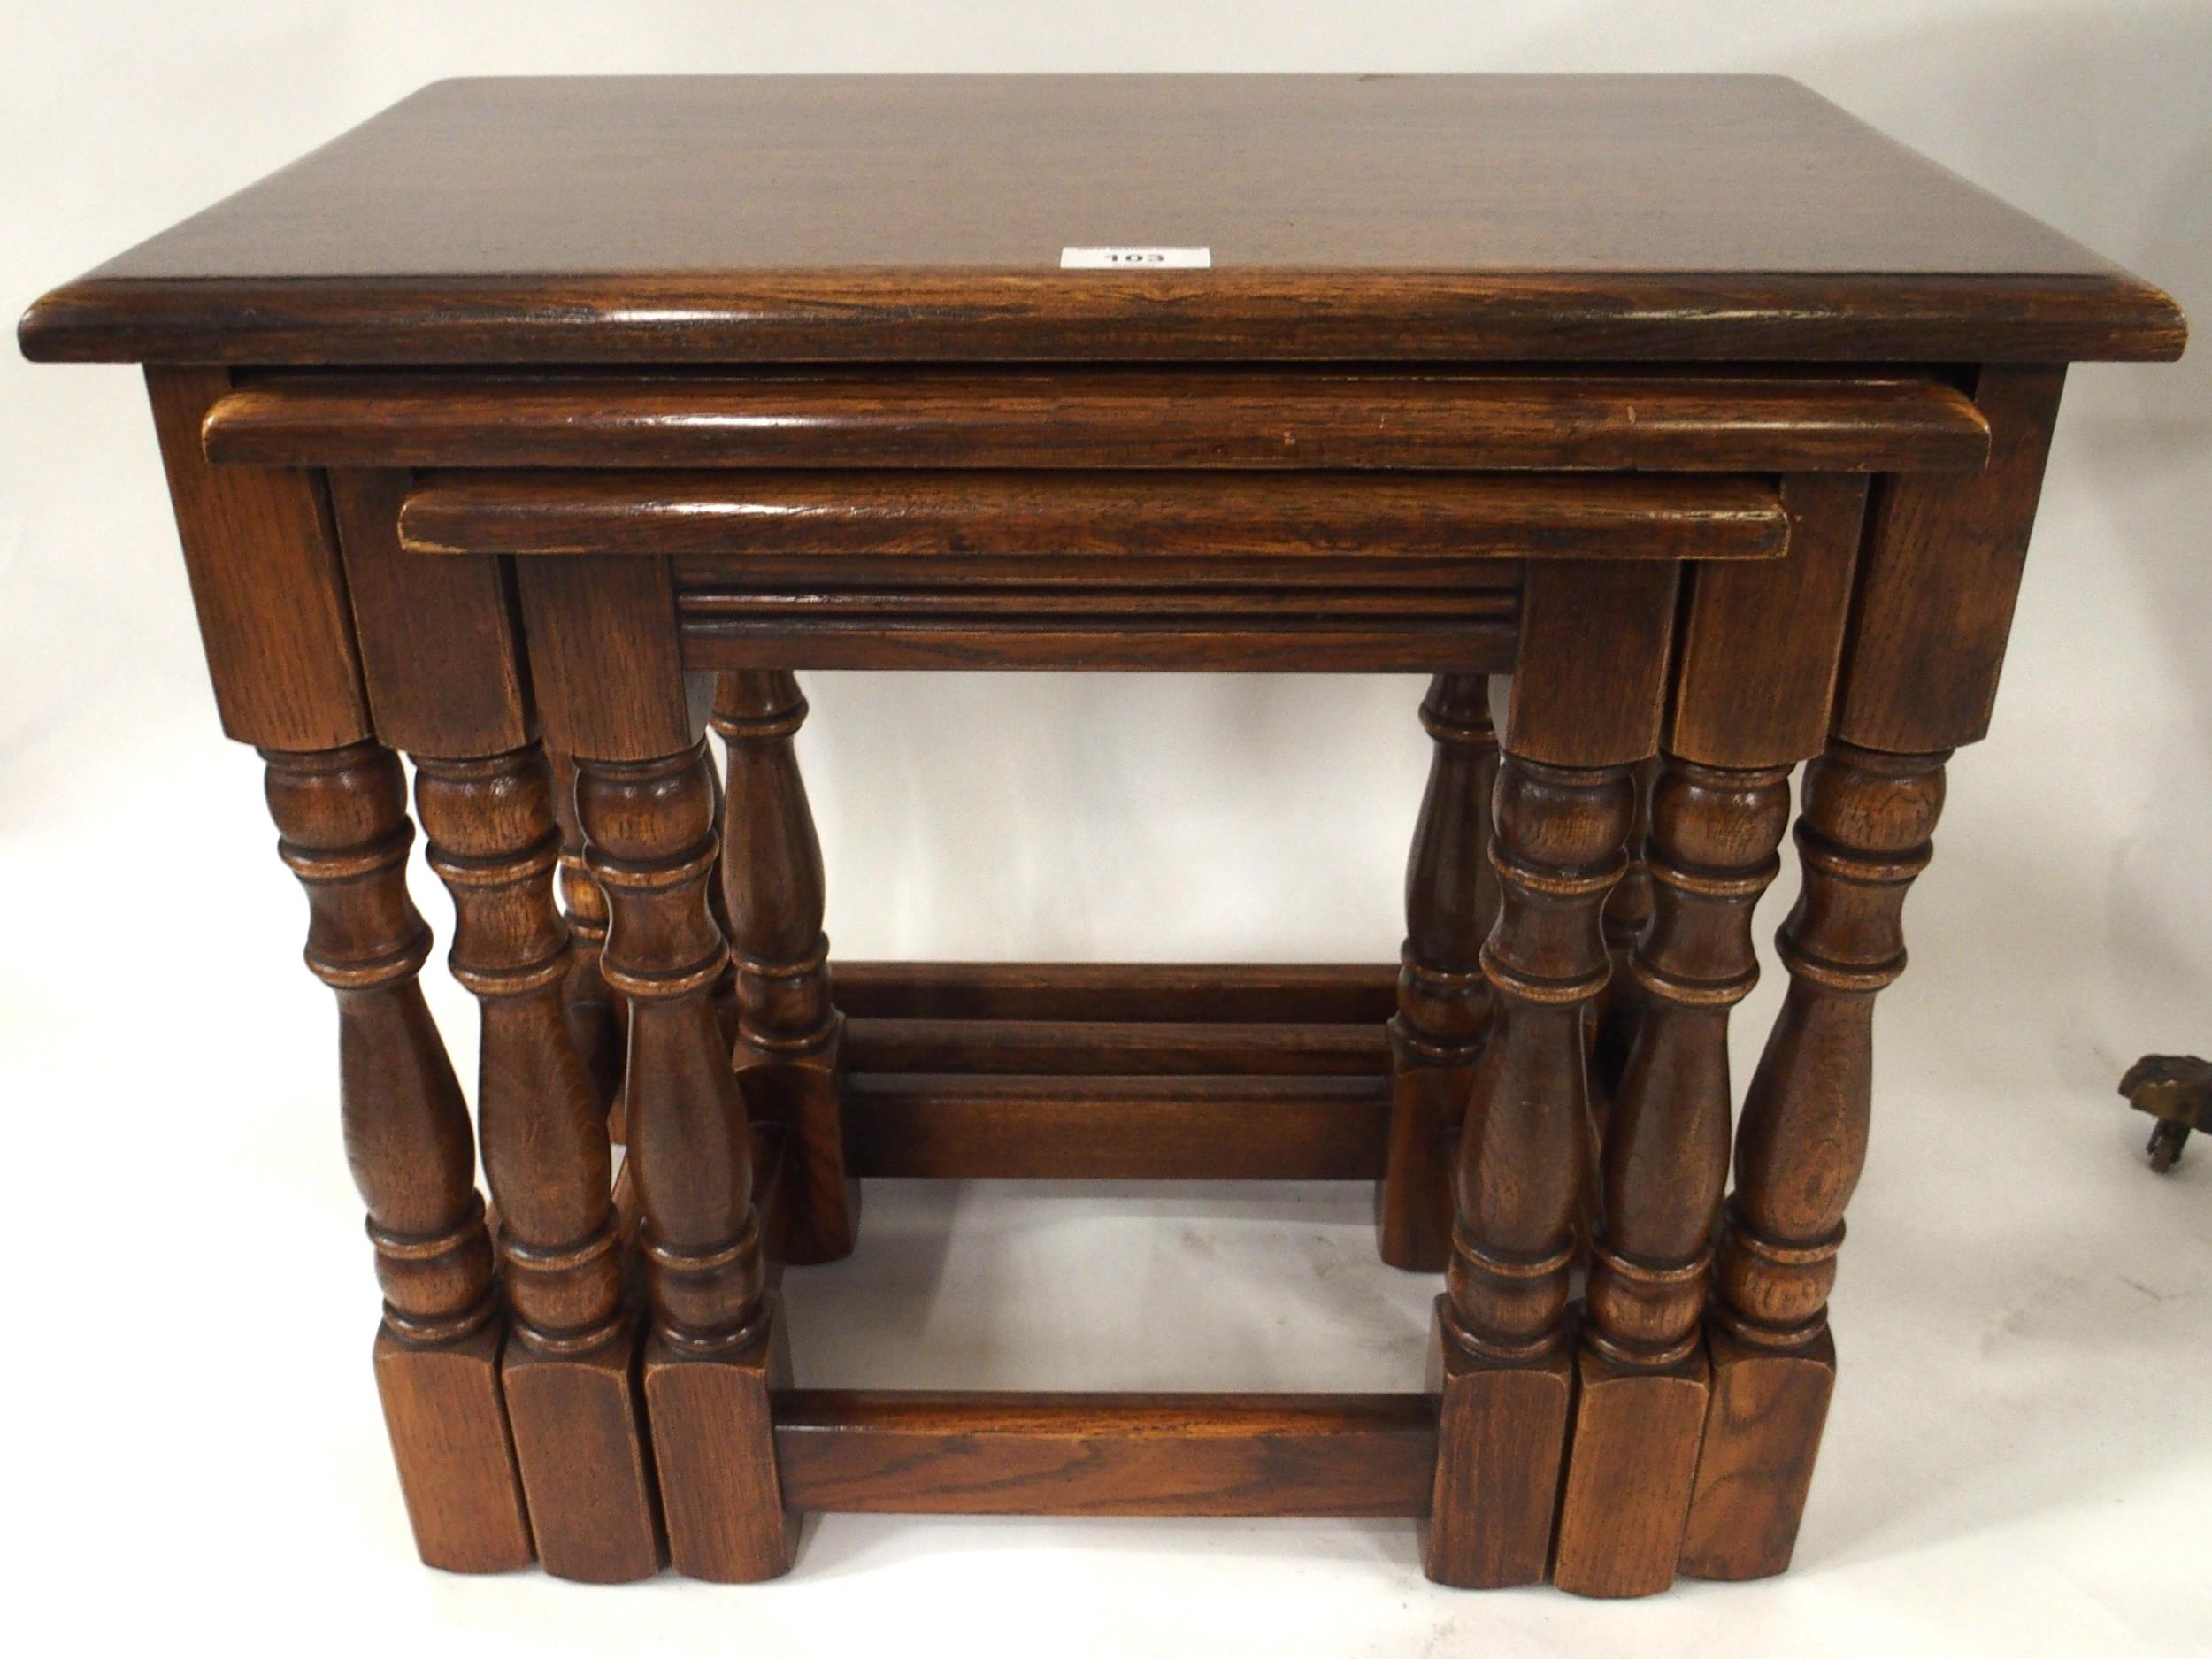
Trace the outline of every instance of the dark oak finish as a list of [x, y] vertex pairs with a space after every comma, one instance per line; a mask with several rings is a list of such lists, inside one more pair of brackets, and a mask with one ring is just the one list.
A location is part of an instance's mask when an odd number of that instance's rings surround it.
[[1691, 569], [1663, 753], [1644, 794], [1647, 912], [1626, 956], [1631, 1032], [1613, 1078], [1584, 1320], [1573, 1445], [1552, 1571], [1559, 1587], [1595, 1595], [1650, 1594], [1672, 1582], [1698, 1466], [1711, 1390], [1698, 1326], [1710, 1278], [1710, 1240], [1726, 1179], [1732, 1096], [1727, 1053], [1727, 1014], [1757, 983], [1750, 912], [1780, 867], [1776, 850], [1788, 819], [1788, 770], [1821, 749], [1827, 728], [1866, 492], [1857, 480], [1795, 477], [1785, 485], [1793, 516], [1793, 555], [1748, 581], [1717, 565]]
[[782, 1259], [803, 1265], [829, 1262], [850, 1254], [858, 1219], [859, 1190], [847, 1176], [843, 1147], [842, 1018], [831, 1002], [822, 855], [792, 743], [808, 708], [793, 675], [772, 671], [726, 674], [718, 683], [711, 726], [727, 744], [721, 885], [739, 1013], [735, 1062], [750, 1113], [783, 1125], [788, 1135]]
[[919, 580], [940, 560], [1066, 554], [1127, 562], [1132, 580], [1183, 556], [1225, 561], [1231, 556], [1286, 558], [1380, 551], [1399, 558], [1763, 559], [1782, 555], [1788, 520], [1770, 484], [1755, 478], [1331, 473], [969, 472], [691, 472], [433, 475], [407, 500], [399, 515], [403, 544], [417, 553], [803, 556], [830, 572], [843, 555], [898, 556]]
[[[1640, 562], [1778, 557], [1786, 548], [1789, 517], [1770, 481], [1733, 477], [1302, 474], [1279, 480], [1247, 473], [609, 473], [474, 474], [424, 483], [401, 509], [402, 541], [420, 553], [561, 555], [596, 565], [595, 580], [614, 579], [610, 556], [679, 560], [684, 662], [695, 668], [849, 667], [1173, 668], [1198, 659], [1213, 670], [1479, 672], [1513, 664], [1511, 571], [1479, 569], [1486, 561]], [[1031, 566], [1057, 563], [1053, 583], [974, 588], [1001, 561]], [[1326, 560], [1320, 585], [1279, 590], [1275, 566]], [[1369, 549], [1401, 567], [1378, 586], [1366, 567]], [[1426, 579], [1418, 590], [1400, 587], [1407, 565]], [[795, 587], [776, 580], [795, 565], [806, 577]]]
[[378, 734], [403, 751], [453, 757], [486, 757], [520, 749], [535, 737], [509, 582], [496, 561], [480, 558], [444, 561], [431, 568], [403, 554], [396, 534], [396, 513], [408, 491], [407, 473], [380, 472], [331, 473], [329, 491], [344, 565], [344, 591], [361, 645], [363, 678]]
[[478, 1118], [486, 1174], [501, 1219], [498, 1251], [514, 1334], [503, 1377], [541, 1560], [557, 1576], [612, 1583], [653, 1576], [661, 1564], [657, 1517], [643, 1446], [634, 1329], [625, 1307], [625, 1243], [611, 1199], [612, 1176], [604, 1113], [569, 1031], [564, 988], [571, 970], [569, 943], [554, 905], [551, 875], [559, 853], [548, 765], [536, 746], [478, 760], [417, 757], [417, 797], [432, 866], [452, 894], [457, 919], [450, 967], [481, 1005]]
[[1667, 756], [1653, 788], [1648, 866], [1654, 887], [1654, 912], [1629, 961], [1640, 994], [1635, 1035], [1616, 1090], [1603, 1141], [1601, 1218], [1592, 1243], [1573, 1443], [1553, 1575], [1561, 1588], [1608, 1596], [1648, 1594], [1671, 1582], [1703, 1427], [1709, 1380], [1701, 1333], [1713, 1224], [1726, 1180], [1731, 1102], [1726, 1050], [1727, 1010], [1756, 984], [1750, 910], [1780, 867], [1776, 853], [1788, 818], [1786, 768], [1726, 772]]
[[705, 903], [717, 848], [711, 785], [703, 742], [674, 755], [641, 762], [579, 757], [578, 803], [592, 872], [608, 895], [611, 921], [601, 972], [628, 1002], [630, 1025], [626, 1087], [627, 1153], [638, 1186], [654, 1323], [645, 1355], [645, 1386], [672, 1558], [678, 1570], [694, 1577], [741, 1582], [787, 1570], [791, 1546], [765, 1445], [765, 1392], [786, 1365], [767, 1292], [745, 1113], [710, 995], [726, 964], [726, 948]]
[[417, 980], [432, 938], [405, 891], [404, 865], [414, 832], [405, 815], [405, 787], [396, 756], [371, 742], [299, 754], [265, 749], [267, 804], [282, 837], [279, 852], [306, 889], [311, 912], [305, 962], [338, 997], [342, 1120], [349, 1165], [365, 1202], [385, 1306], [374, 1356], [379, 1389], [419, 1549], [427, 1564], [470, 1572], [527, 1565], [534, 1553], [498, 1380], [503, 1333], [466, 1107]]
[[575, 811], [575, 764], [572, 756], [550, 752], [548, 757], [553, 777], [552, 803], [561, 841], [557, 876], [563, 921], [570, 939], [570, 964], [563, 992], [571, 1038], [585, 1064], [597, 1101], [617, 1141], [622, 1139], [618, 1109], [626, 1025], [626, 1007], [606, 983], [599, 965], [609, 922], [605, 895], [586, 866], [582, 832]]
[[408, 483], [402, 472], [334, 473], [332, 493], [371, 705], [381, 736], [411, 753], [428, 863], [451, 895], [457, 920], [449, 967], [480, 1005], [476, 1120], [486, 1179], [499, 1220], [497, 1250], [513, 1336], [502, 1358], [501, 1382], [539, 1558], [549, 1574], [592, 1582], [626, 1581], [652, 1576], [662, 1564], [657, 1503], [644, 1448], [635, 1332], [625, 1305], [627, 1244], [613, 1207], [605, 1107], [571, 1034], [566, 989], [574, 970], [570, 941], [555, 905], [553, 873], [561, 851], [551, 771], [535, 737], [508, 580], [494, 560], [442, 561], [419, 589], [396, 541], [396, 511]]
[[220, 369], [149, 369], [146, 380], [218, 710], [226, 734], [242, 742], [298, 752], [333, 749], [366, 739], [372, 730], [328, 515], [318, 478], [310, 472], [219, 471], [207, 465], [199, 447], [199, 426], [209, 406], [229, 389], [229, 378]]
[[[35, 304], [19, 330], [31, 357], [142, 361], [223, 729], [263, 752], [282, 853], [310, 895], [309, 965], [338, 994], [342, 1125], [387, 1298], [373, 1364], [419, 1550], [444, 1567], [755, 1580], [789, 1568], [802, 1510], [1411, 1517], [1433, 1578], [1619, 1596], [1781, 1571], [1792, 1554], [1836, 1371], [1826, 1302], [1870, 1123], [1872, 999], [1902, 971], [1901, 903], [1929, 854], [1948, 753], [1986, 732], [2068, 363], [2177, 356], [2184, 326], [2166, 296], [1781, 80], [1759, 77], [1089, 76], [445, 81]], [[1419, 672], [1433, 757], [1409, 855], [1401, 962], [1315, 967], [832, 963], [822, 857], [798, 764], [802, 669]], [[780, 1275], [854, 1248], [859, 1177], [1374, 1180], [1382, 1257], [1443, 1276], [1425, 1393], [1366, 1395], [864, 1394], [793, 1387]], [[475, 1129], [416, 979], [431, 941], [409, 898], [403, 752], [481, 1027]], [[1801, 893], [1779, 936], [1791, 983], [1731, 1140], [1727, 1019], [1757, 975], [1752, 931], [1802, 761]], [[1062, 269], [1065, 245], [1201, 249], [1203, 262]]]
[[883, 1018], [848, 1022], [844, 1054], [856, 1071], [1143, 1075], [1376, 1075], [1390, 1065], [1386, 1033], [1372, 1023], [1339, 1023], [1048, 1020]]
[[1776, 941], [1792, 983], [1746, 1097], [1736, 1143], [1736, 1180], [1717, 1263], [1716, 1372], [1701, 1464], [1682, 1552], [1682, 1571], [1702, 1578], [1748, 1578], [1778, 1573], [1788, 1565], [1835, 1371], [1825, 1312], [1847, 1204], [1863, 1161], [1870, 1120], [1873, 998], [1905, 968], [1901, 913], [1909, 885], [1932, 857], [1931, 838], [1943, 803], [1945, 753], [1889, 756], [1837, 742], [1807, 770], [1796, 834], [1805, 887]]
[[1440, 1458], [1424, 1555], [1431, 1578], [1478, 1588], [1538, 1581], [1549, 1560], [1571, 1384], [1567, 1314], [1576, 1209], [1594, 1150], [1586, 1077], [1586, 1014], [1610, 976], [1601, 910], [1624, 868], [1636, 800], [1632, 768], [1657, 747], [1675, 615], [1674, 565], [1532, 565], [1528, 574], [1519, 662], [1512, 683], [1494, 799], [1491, 857], [1499, 877], [1499, 913], [1479, 955], [1492, 1003], [1491, 1025], [1473, 1071], [1455, 1176], [1455, 1213], [1446, 1297], [1439, 1300], [1430, 1375], [1442, 1394]]
[[1325, 1395], [979, 1394], [872, 1393], [795, 1390], [773, 1397], [775, 1442], [788, 1502], [818, 1511], [1102, 1516], [1411, 1517], [1425, 1509], [1437, 1441], [1433, 1405], [1426, 1394]]
[[1384, 964], [1118, 964], [841, 961], [832, 964], [833, 996], [852, 1020], [895, 1018], [970, 1020], [1179, 1022], [1370, 1023], [1379, 1025], [1394, 1012], [1396, 968]]
[[2064, 367], [1994, 365], [1980, 372], [1975, 392], [1993, 426], [1993, 456], [1988, 470], [1932, 493], [1907, 479], [1886, 480], [1875, 500], [1855, 621], [1856, 635], [1834, 731], [1854, 744], [1898, 753], [1930, 752], [1977, 741], [1986, 733], [2064, 377]]
[[1333, 618], [1267, 595], [1261, 609], [1215, 616], [1170, 597], [1155, 597], [1141, 607], [1102, 605], [1096, 614], [1069, 619], [979, 615], [973, 610], [918, 617], [905, 595], [887, 605], [857, 607], [858, 614], [810, 614], [816, 595], [772, 595], [774, 616], [731, 618], [685, 600], [681, 659], [691, 669], [720, 672], [763, 668], [1131, 672], [1181, 671], [1202, 660], [1210, 672], [1501, 673], [1511, 664], [1514, 634], [1509, 594], [1438, 602], [1412, 596], [1379, 613]]
[[[794, 1538], [776, 1491], [764, 1402], [788, 1363], [768, 1292], [761, 1219], [754, 1202], [751, 1136], [714, 995], [729, 964], [728, 947], [709, 904], [709, 884], [719, 853], [718, 788], [705, 745], [703, 713], [674, 659], [670, 593], [660, 561], [608, 559], [529, 562], [519, 583], [546, 738], [577, 762], [576, 805], [589, 872], [608, 900], [610, 925], [599, 971], [628, 1008], [625, 1094], [627, 1165], [636, 1182], [652, 1322], [643, 1356], [643, 1386], [672, 1563], [690, 1577], [747, 1582], [787, 1570]], [[610, 701], [596, 688], [620, 682], [631, 695]]]
[[[23, 322], [23, 348], [36, 357], [335, 364], [1072, 358], [1488, 357], [2022, 360], [2176, 356], [2183, 326], [2166, 296], [1861, 124], [1792, 81], [1744, 76], [1179, 76], [568, 79], [444, 81], [45, 299]], [[1206, 245], [1212, 270], [1061, 272], [1069, 243]]]
[[1452, 1210], [1450, 1169], [1472, 1064], [1489, 1022], [1490, 1000], [1479, 958], [1499, 908], [1496, 873], [1489, 862], [1490, 803], [1498, 770], [1497, 743], [1490, 710], [1490, 681], [1481, 675], [1438, 675], [1432, 682], [1419, 714], [1432, 742], [1432, 758], [1409, 859], [1405, 887], [1406, 933], [1390, 1030], [1393, 1092], [1387, 1162], [1377, 1194], [1379, 1251], [1386, 1263], [1409, 1270], [1440, 1271], [1448, 1261]]
[[206, 452], [214, 462], [271, 466], [1016, 468], [1501, 470], [1868, 471], [1978, 468], [1989, 458], [1988, 425], [1966, 394], [1931, 372], [1770, 372], [1755, 374], [1465, 371], [1442, 366], [1417, 374], [1334, 369], [1172, 372], [1094, 369], [910, 372], [895, 379], [824, 370], [749, 378], [556, 373], [487, 381], [482, 376], [301, 376], [257, 379], [219, 400], [203, 423]]
[[1389, 1092], [1381, 1076], [983, 1076], [855, 1074], [849, 1080], [848, 1156], [853, 1174], [1012, 1179], [1375, 1179], [1380, 1176]]

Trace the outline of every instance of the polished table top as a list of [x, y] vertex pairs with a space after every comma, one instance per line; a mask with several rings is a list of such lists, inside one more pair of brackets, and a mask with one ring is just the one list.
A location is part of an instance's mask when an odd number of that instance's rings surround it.
[[[2043, 360], [2177, 356], [2183, 324], [2165, 295], [1785, 79], [1760, 76], [1113, 76], [504, 78], [442, 81], [47, 297], [24, 320], [24, 348], [35, 357], [252, 362], [600, 362], [885, 358], [1526, 357]], [[1205, 249], [1206, 268], [1063, 270], [1063, 250], [1102, 245]]]

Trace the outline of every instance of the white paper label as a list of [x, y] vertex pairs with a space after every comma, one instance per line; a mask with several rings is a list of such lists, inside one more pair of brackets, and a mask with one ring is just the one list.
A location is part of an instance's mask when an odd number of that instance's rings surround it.
[[1062, 269], [1114, 269], [1210, 268], [1210, 247], [1064, 246], [1060, 262]]

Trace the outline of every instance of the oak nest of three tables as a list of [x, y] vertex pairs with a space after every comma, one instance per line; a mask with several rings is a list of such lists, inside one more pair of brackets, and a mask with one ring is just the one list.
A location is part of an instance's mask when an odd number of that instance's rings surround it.
[[[281, 854], [309, 896], [308, 966], [337, 994], [343, 1131], [386, 1298], [373, 1363], [421, 1556], [452, 1571], [761, 1580], [789, 1568], [799, 1515], [850, 1510], [1407, 1517], [1435, 1580], [1627, 1596], [1788, 1564], [1836, 1371], [1826, 1305], [1869, 1126], [1873, 1006], [1902, 968], [1901, 903], [1929, 857], [1950, 752], [1985, 735], [2067, 364], [2177, 357], [2184, 323], [2167, 296], [1786, 81], [1755, 76], [485, 79], [440, 83], [37, 303], [19, 333], [34, 358], [142, 363], [223, 730], [261, 751]], [[824, 934], [825, 869], [795, 759], [800, 671], [975, 669], [1418, 673], [1434, 757], [1409, 862], [1402, 960], [1347, 966], [981, 964], [836, 960]], [[868, 1177], [1340, 1180], [1373, 1183], [1383, 1260], [1441, 1278], [1427, 1379], [1381, 1395], [926, 1393], [793, 1386], [778, 1279], [854, 1249]], [[481, 1066], [472, 1116], [417, 979], [434, 947], [404, 881], [417, 824], [457, 911], [449, 968], [481, 1003]], [[1738, 1109], [1725, 1057], [1729, 1011], [1756, 979], [1752, 911], [1779, 867], [1800, 762], [1786, 997]]]

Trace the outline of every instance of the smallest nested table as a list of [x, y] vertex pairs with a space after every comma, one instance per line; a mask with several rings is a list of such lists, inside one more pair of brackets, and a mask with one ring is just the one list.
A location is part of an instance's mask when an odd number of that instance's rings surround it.
[[[2165, 296], [1783, 81], [1759, 78], [1087, 78], [445, 82], [38, 303], [21, 327], [32, 357], [143, 361], [224, 728], [263, 751], [281, 853], [310, 895], [309, 966], [338, 993], [344, 1126], [386, 1299], [376, 1368], [418, 1544], [434, 1565], [602, 1578], [775, 1576], [808, 1509], [1417, 1517], [1432, 1578], [1620, 1595], [1780, 1571], [1792, 1552], [1835, 1369], [1825, 1306], [1868, 1131], [1873, 997], [1902, 971], [1901, 902], [1929, 856], [1949, 752], [1985, 733], [2067, 362], [2177, 356], [2183, 325]], [[795, 670], [1379, 671], [1424, 675], [1434, 763], [1410, 855], [1402, 962], [1302, 968], [849, 963], [829, 956], [822, 864], [792, 747], [806, 710]], [[862, 1240], [856, 1180], [893, 1175], [1372, 1181], [1384, 1259], [1443, 1277], [1426, 1385], [1377, 1396], [863, 1393], [791, 1384], [776, 1278]], [[482, 1004], [473, 1123], [416, 981], [433, 947], [405, 888], [407, 755], [431, 864], [456, 901], [450, 967]], [[1801, 895], [1778, 939], [1792, 985], [1738, 1114], [1725, 1059], [1728, 1012], [1755, 980], [1752, 910], [1776, 872], [1799, 762]]]

